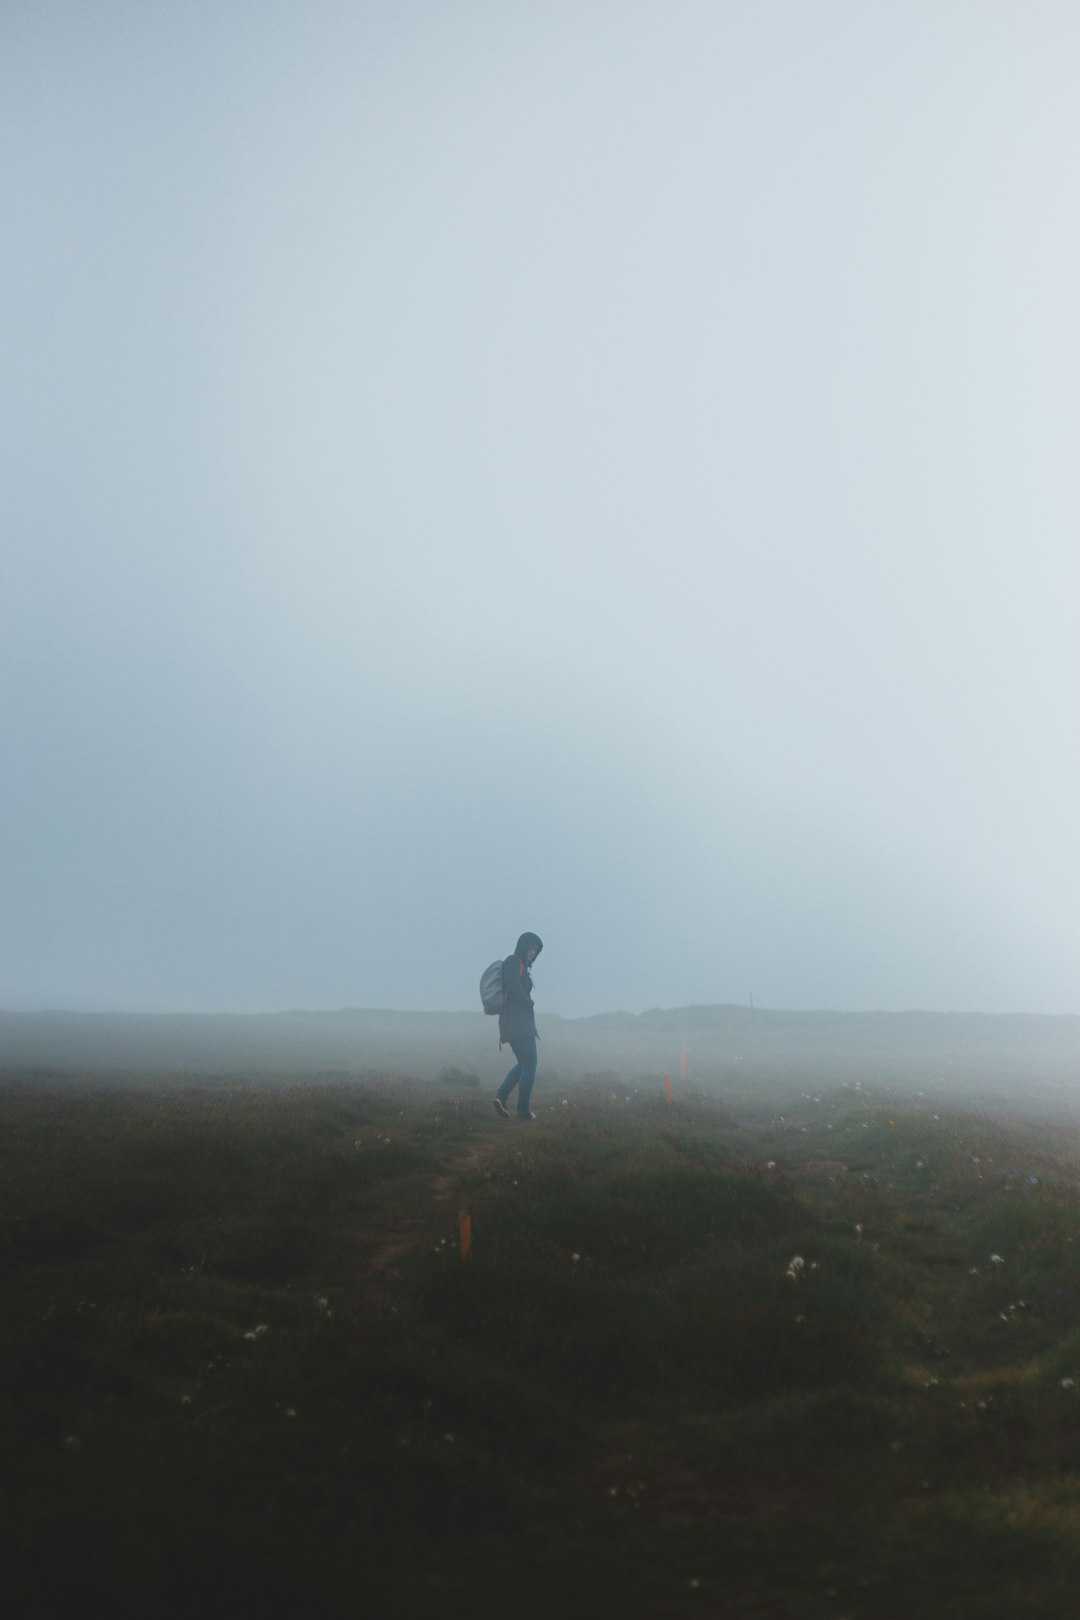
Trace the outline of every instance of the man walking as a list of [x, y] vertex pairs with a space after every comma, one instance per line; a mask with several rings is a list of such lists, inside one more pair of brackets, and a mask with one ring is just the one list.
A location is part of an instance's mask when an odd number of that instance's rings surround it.
[[536, 1118], [529, 1106], [537, 1065], [537, 1035], [532, 994], [533, 983], [529, 969], [543, 948], [543, 943], [536, 933], [526, 932], [519, 937], [514, 953], [503, 961], [502, 974], [504, 1001], [499, 1016], [500, 1043], [510, 1044], [517, 1061], [501, 1085], [494, 1099], [495, 1110], [502, 1117], [509, 1118], [507, 1102], [517, 1087], [517, 1119], [530, 1121]]

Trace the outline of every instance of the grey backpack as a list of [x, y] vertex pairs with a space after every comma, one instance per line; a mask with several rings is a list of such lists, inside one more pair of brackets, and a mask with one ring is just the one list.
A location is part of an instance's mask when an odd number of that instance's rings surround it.
[[505, 995], [502, 976], [503, 961], [499, 959], [491, 963], [485, 970], [480, 981], [480, 995], [485, 1014], [494, 1015], [502, 1011], [505, 1004]]

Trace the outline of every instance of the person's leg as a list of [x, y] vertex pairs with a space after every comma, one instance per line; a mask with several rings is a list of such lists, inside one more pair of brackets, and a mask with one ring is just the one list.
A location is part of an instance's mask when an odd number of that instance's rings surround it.
[[[520, 1059], [509, 1072], [497, 1092], [497, 1099], [504, 1104], [518, 1084], [522, 1074], [522, 1068]], [[517, 1056], [517, 1048], [512, 1044], [512, 1048]]]
[[530, 1100], [537, 1067], [536, 1037], [529, 1037], [514, 1045], [515, 1055], [519, 1058], [520, 1076], [517, 1105], [518, 1118], [528, 1118], [530, 1113]]

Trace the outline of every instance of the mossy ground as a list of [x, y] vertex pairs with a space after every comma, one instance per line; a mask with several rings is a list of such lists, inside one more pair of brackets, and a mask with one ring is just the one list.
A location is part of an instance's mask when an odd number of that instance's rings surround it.
[[[498, 1121], [484, 1092], [440, 1083], [81, 1087], [11, 1084], [0, 1097], [0, 1255], [6, 1304], [0, 1324], [0, 1441], [8, 1485], [0, 1590], [12, 1615], [53, 1617], [96, 1602], [123, 1616], [261, 1613], [683, 1616], [989, 1617], [1069, 1613], [1080, 1574], [1079, 1133], [1073, 1125], [962, 1115], [923, 1097], [891, 1098], [852, 1084], [812, 1094], [683, 1095], [669, 1108], [656, 1088], [602, 1078], [544, 1097], [534, 1126]], [[473, 1259], [458, 1256], [460, 1209], [471, 1213]]]

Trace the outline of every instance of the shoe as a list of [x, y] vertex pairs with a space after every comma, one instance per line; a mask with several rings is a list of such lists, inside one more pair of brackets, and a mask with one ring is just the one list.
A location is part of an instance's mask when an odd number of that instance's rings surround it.
[[537, 1115], [533, 1112], [529, 1111], [523, 1114], [520, 1113], [516, 1116], [519, 1121], [536, 1121]]
[[504, 1118], [510, 1118], [509, 1113], [503, 1101], [499, 1096], [495, 1096], [493, 1100], [493, 1104], [497, 1114]]

